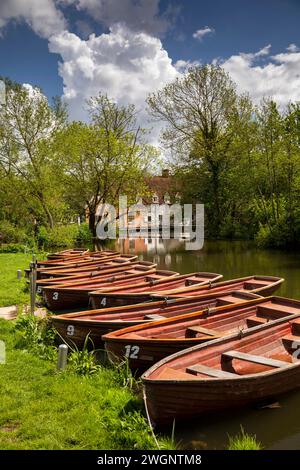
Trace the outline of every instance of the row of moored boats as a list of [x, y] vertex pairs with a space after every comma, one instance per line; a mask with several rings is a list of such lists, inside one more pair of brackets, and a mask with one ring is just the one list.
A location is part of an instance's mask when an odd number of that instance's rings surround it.
[[221, 274], [202, 272], [181, 275], [176, 272], [157, 269], [157, 264], [138, 260], [137, 256], [125, 255], [112, 251], [91, 252], [87, 250], [75, 249], [52, 254], [46, 260], [36, 263], [37, 294], [41, 296], [49, 310], [57, 314], [51, 316], [52, 323], [61, 338], [67, 343], [80, 349], [87, 345], [93, 349], [105, 349], [111, 362], [120, 362], [126, 359], [133, 373], [142, 374], [145, 402], [150, 420], [155, 424], [163, 424], [221, 410], [240, 407], [252, 403], [265, 403], [284, 393], [300, 386], [300, 301], [271, 296], [284, 280], [277, 277], [255, 275], [223, 282]]

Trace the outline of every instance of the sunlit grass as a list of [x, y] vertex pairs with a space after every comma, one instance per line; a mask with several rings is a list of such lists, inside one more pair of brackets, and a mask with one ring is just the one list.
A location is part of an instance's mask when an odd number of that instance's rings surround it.
[[246, 433], [242, 426], [241, 425], [241, 430], [239, 434], [235, 436], [228, 436], [229, 440], [228, 450], [262, 450], [262, 446], [261, 443], [256, 440], [256, 436], [255, 435], [251, 435]]
[[[0, 307], [18, 304], [24, 304], [29, 302], [29, 295], [24, 276], [24, 269], [28, 267], [32, 258], [31, 254], [14, 253], [10, 254], [4, 254], [0, 253]], [[22, 269], [22, 280], [17, 280], [17, 270]]]

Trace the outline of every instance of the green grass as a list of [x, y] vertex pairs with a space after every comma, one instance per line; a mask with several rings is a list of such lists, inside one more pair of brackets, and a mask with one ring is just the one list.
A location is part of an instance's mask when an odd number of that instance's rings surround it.
[[23, 270], [28, 267], [32, 258], [32, 254], [23, 254], [19, 253], [9, 254], [0, 253], [0, 307], [18, 304], [18, 305], [28, 303], [29, 299], [29, 294], [26, 288], [26, 282], [24, 278], [24, 272], [22, 272], [22, 279], [17, 281], [17, 270], [19, 269]]
[[228, 450], [262, 450], [262, 446], [261, 443], [256, 440], [256, 436], [254, 435], [250, 435], [245, 432], [242, 426], [241, 425], [241, 430], [239, 434], [233, 437], [228, 435], [229, 439], [229, 443]]
[[[14, 322], [0, 320], [0, 338], [6, 342], [7, 352], [7, 363], [0, 366], [0, 449], [155, 449], [156, 445], [142, 412], [142, 400], [133, 391], [120, 385], [114, 369], [102, 367], [95, 375], [85, 377], [76, 375], [70, 371], [56, 372], [55, 363], [41, 359], [36, 355], [16, 347], [19, 340], [18, 333], [14, 327]], [[164, 446], [163, 439], [160, 444]]]
[[[140, 393], [121, 369], [102, 367], [92, 375], [84, 376], [75, 373], [71, 363], [65, 372], [58, 372], [51, 348], [43, 350], [44, 338], [23, 316], [21, 323], [27, 323], [27, 329], [16, 328], [16, 321], [0, 320], [0, 339], [6, 342], [6, 364], [0, 364], [0, 449], [48, 449], [156, 449], [157, 445], [144, 416], [144, 409]], [[16, 254], [0, 254], [0, 306], [16, 304], [21, 305], [28, 302], [29, 296], [25, 290], [26, 284], [25, 280], [17, 281], [17, 269], [23, 269], [28, 266], [32, 255]], [[166, 449], [174, 448], [172, 439], [159, 439], [159, 447]]]

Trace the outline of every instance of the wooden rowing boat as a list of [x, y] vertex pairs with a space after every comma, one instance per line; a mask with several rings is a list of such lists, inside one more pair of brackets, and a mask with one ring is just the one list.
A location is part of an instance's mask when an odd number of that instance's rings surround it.
[[[193, 275], [186, 275], [171, 281], [161, 282], [151, 286], [147, 284], [131, 287], [117, 288], [105, 291], [90, 293], [91, 302], [92, 308], [101, 308], [101, 306], [110, 307], [133, 304], [155, 300], [170, 298], [180, 298], [210, 293], [213, 289], [214, 293], [219, 292], [223, 292], [236, 290], [255, 293], [262, 295], [270, 295], [280, 286], [284, 279], [278, 277], [266, 276], [252, 276], [215, 283], [222, 276], [217, 274], [209, 273], [199, 273], [199, 275], [203, 274], [203, 282], [199, 284], [193, 278], [190, 283], [189, 276], [193, 277]], [[164, 289], [168, 285], [168, 290]], [[187, 280], [187, 285], [184, 284]], [[182, 282], [180, 287], [180, 280]]]
[[86, 254], [90, 252], [90, 250], [85, 248], [75, 248], [73, 249], [69, 249], [54, 253], [51, 253], [47, 255], [47, 259], [49, 260], [58, 259], [71, 258], [69, 257], [76, 256]]
[[[54, 261], [50, 264], [44, 265], [42, 261], [37, 264], [37, 276], [38, 280], [41, 276], [41, 273], [43, 273], [43, 277], [47, 277], [47, 273], [50, 271], [57, 271], [65, 269], [73, 269], [81, 267], [85, 267], [91, 265], [98, 265], [110, 262], [110, 261], [117, 260], [125, 255], [110, 255], [100, 256], [94, 255], [92, 256], [85, 257], [78, 259], [78, 258], [61, 262], [56, 262]], [[30, 272], [30, 269], [26, 269], [25, 272], [27, 278]], [[132, 257], [136, 259], [138, 257]]]
[[[94, 267], [90, 267], [88, 271], [84, 271], [79, 274], [75, 274], [72, 276], [58, 277], [43, 279], [38, 280], [36, 284], [37, 286], [37, 294], [41, 295], [44, 287], [49, 286], [62, 286], [60, 285], [69, 286], [76, 285], [80, 282], [90, 281], [91, 279], [95, 282], [106, 279], [112, 276], [117, 276], [122, 273], [127, 274], [132, 274], [137, 272], [140, 267], [146, 267], [149, 269], [156, 269], [156, 264], [151, 262], [141, 261], [142, 262], [128, 263], [128, 262], [112, 264], [113, 265], [106, 264]], [[117, 277], [114, 278], [117, 280]]]
[[243, 332], [256, 325], [265, 323], [281, 317], [300, 312], [300, 300], [295, 308], [295, 302], [281, 298], [261, 298], [241, 303], [208, 310], [156, 321], [149, 324], [144, 324], [116, 331], [103, 336], [103, 340], [110, 360], [119, 362], [127, 358], [129, 366], [132, 370], [141, 372], [165, 357], [188, 347], [239, 332]]
[[[236, 285], [236, 290], [242, 290], [246, 292], [252, 291], [251, 292], [266, 296], [272, 295], [280, 286], [284, 282], [284, 278], [272, 276], [255, 275], [237, 279], [220, 282], [216, 287], [220, 288], [220, 290], [225, 291], [228, 289], [231, 290], [231, 283], [234, 282], [235, 283], [239, 281], [240, 285]], [[175, 292], [169, 291], [159, 292], [155, 297], [159, 296], [168, 297], [174, 297], [178, 298], [183, 297], [192, 296], [201, 294], [202, 289], [200, 285], [200, 287], [191, 285], [184, 288]]]
[[[91, 349], [104, 349], [104, 344], [102, 340], [102, 335], [127, 327], [153, 322], [159, 319], [171, 318], [188, 313], [197, 312], [203, 309], [211, 308], [216, 308], [221, 306], [239, 303], [261, 297], [259, 295], [239, 292], [232, 292], [224, 294], [219, 293], [184, 299], [163, 300], [147, 303], [95, 310], [51, 316], [50, 319], [54, 327], [66, 343], [70, 343], [80, 349], [85, 345], [87, 336], [90, 340], [87, 345]], [[205, 316], [205, 310], [202, 315]]]
[[87, 260], [92, 258], [112, 258], [117, 256], [121, 256], [119, 252], [113, 252], [109, 250], [108, 251], [94, 252], [83, 253], [80, 255], [75, 255], [68, 257], [47, 260], [37, 261], [37, 267], [41, 267], [64, 266], [81, 261]]
[[[204, 414], [239, 408], [254, 403], [265, 403], [271, 400], [277, 400], [282, 394], [300, 387], [300, 318], [300, 301], [274, 298], [269, 313], [278, 315], [278, 319], [249, 329], [241, 335], [236, 334], [218, 339], [186, 349], [164, 359], [153, 366], [142, 375], [145, 401], [151, 421], [155, 424], [164, 424], [185, 419], [190, 419]], [[281, 313], [285, 313], [297, 312], [289, 317], [279, 318]]]
[[76, 275], [88, 273], [92, 271], [100, 271], [109, 267], [119, 266], [136, 262], [138, 257], [135, 255], [119, 255], [121, 256], [114, 257], [107, 260], [106, 258], [98, 259], [100, 258], [92, 258], [83, 262], [76, 264], [67, 267], [63, 266], [55, 268], [42, 268], [38, 270], [39, 278], [40, 279], [56, 278]]
[[136, 285], [137, 284], [148, 279], [150, 282], [154, 282], [155, 280], [167, 277], [173, 277], [178, 275], [178, 273], [171, 271], [158, 270], [145, 266], [140, 266], [132, 270], [133, 272], [123, 273], [118, 276], [112, 276], [103, 281], [103, 279], [99, 281], [89, 279], [88, 281], [74, 283], [70, 286], [64, 284], [59, 286], [46, 286], [43, 290], [43, 297], [48, 308], [53, 311], [71, 309], [82, 307], [88, 308], [89, 302], [89, 292], [96, 289], [108, 289], [112, 286]]
[[151, 296], [155, 293], [163, 291], [167, 288], [171, 291], [177, 292], [177, 290], [182, 290], [186, 286], [194, 285], [197, 286], [214, 286], [212, 283], [224, 277], [220, 274], [205, 272], [198, 272], [178, 276], [174, 279], [161, 279], [154, 282], [144, 282], [134, 286], [128, 286], [116, 288], [99, 292], [95, 291], [90, 293], [91, 304], [93, 308], [112, 307], [123, 305], [131, 305], [139, 303], [148, 302], [152, 300]]

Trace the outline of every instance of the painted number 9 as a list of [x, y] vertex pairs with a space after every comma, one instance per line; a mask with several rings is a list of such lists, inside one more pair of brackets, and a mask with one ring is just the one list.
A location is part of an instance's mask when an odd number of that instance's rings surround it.
[[138, 354], [140, 349], [139, 346], [133, 345], [129, 345], [125, 346], [125, 357], [127, 358], [134, 359], [138, 359]]
[[67, 335], [69, 336], [73, 336], [75, 332], [75, 329], [73, 325], [68, 325], [67, 328]]

